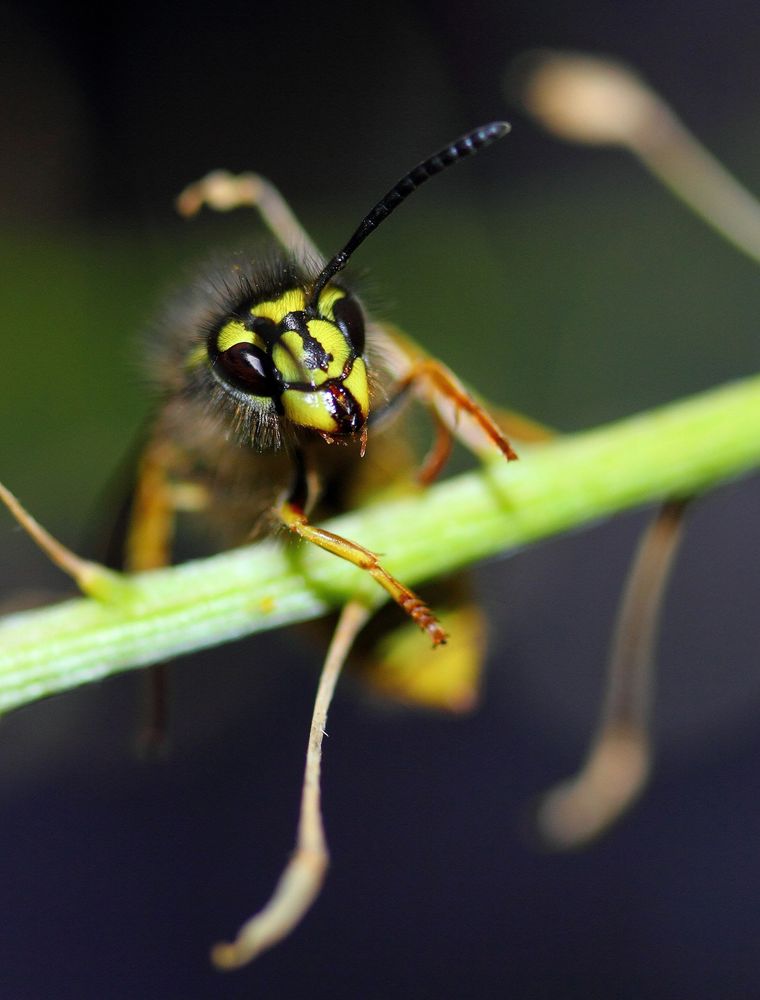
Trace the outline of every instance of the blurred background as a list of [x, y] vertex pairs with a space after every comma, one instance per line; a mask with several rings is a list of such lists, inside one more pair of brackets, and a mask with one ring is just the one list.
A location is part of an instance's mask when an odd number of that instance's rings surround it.
[[[128, 676], [20, 710], [0, 726], [0, 997], [364, 997], [746, 997], [760, 994], [759, 638], [757, 615], [760, 485], [756, 479], [727, 485], [697, 504], [669, 593], [661, 638], [656, 775], [642, 803], [605, 840], [582, 854], [554, 856], [534, 852], [523, 832], [530, 798], [576, 768], [593, 729], [607, 645], [620, 587], [646, 511], [549, 543], [478, 570], [477, 590], [491, 617], [492, 640], [482, 704], [470, 717], [454, 719], [376, 705], [348, 679], [331, 712], [325, 764], [325, 811], [334, 862], [325, 893], [293, 938], [249, 969], [225, 978], [211, 971], [206, 952], [266, 899], [292, 846], [308, 722], [322, 648], [295, 632], [267, 635], [185, 660], [175, 670], [172, 746], [166, 761], [140, 761], [133, 750], [139, 678]], [[0, 369], [0, 476], [50, 529], [74, 546], [83, 539], [149, 410], [136, 339], [164, 294], [206, 250], [249, 241], [255, 226], [246, 214], [181, 222], [171, 208], [177, 191], [212, 168], [254, 169], [275, 180], [324, 251], [336, 249], [375, 200], [413, 163], [475, 124], [507, 116], [514, 133], [497, 147], [427, 187], [363, 248], [357, 262], [376, 312], [397, 322], [486, 395], [567, 431], [594, 425], [758, 370], [756, 267], [706, 229], [622, 152], [572, 148], [546, 137], [506, 99], [503, 81], [510, 62], [527, 48], [560, 47], [612, 54], [634, 65], [751, 190], [760, 191], [760, 12], [751, 0], [689, 5], [673, 0], [552, 4], [530, 2], [333, 4], [110, 5], [97, 13], [81, 4], [27, 1], [0, 3], [0, 245], [4, 359]], [[1, 594], [64, 591], [66, 584], [6, 518], [0, 518]]]

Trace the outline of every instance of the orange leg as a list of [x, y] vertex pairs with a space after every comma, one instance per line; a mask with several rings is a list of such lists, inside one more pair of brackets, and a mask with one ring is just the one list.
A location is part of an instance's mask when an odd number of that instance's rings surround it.
[[[139, 572], [163, 567], [170, 563], [175, 521], [175, 508], [167, 470], [170, 456], [166, 448], [154, 443], [148, 446], [140, 461], [124, 555], [124, 568], [129, 572]], [[161, 750], [166, 745], [169, 722], [169, 670], [166, 664], [149, 667], [145, 674], [142, 715], [138, 740], [139, 748], [150, 754]]]
[[166, 566], [171, 562], [171, 546], [174, 532], [175, 510], [167, 469], [170, 457], [166, 449], [156, 444], [148, 446], [140, 461], [124, 555], [124, 567], [127, 572], [139, 572]]
[[436, 435], [433, 444], [423, 462], [417, 477], [421, 486], [429, 486], [436, 480], [443, 470], [451, 454], [453, 443], [453, 435], [449, 427], [442, 419], [437, 411], [433, 411]]
[[[441, 421], [467, 445], [478, 451], [458, 425], [459, 414], [466, 414], [486, 438], [501, 451], [508, 461], [517, 459], [517, 455], [493, 418], [469, 393], [453, 373], [439, 361], [426, 357], [415, 361], [397, 386], [397, 392], [401, 393], [409, 387], [420, 387], [422, 397], [434, 410]], [[452, 418], [441, 407], [440, 403], [448, 403], [453, 410]]]
[[384, 569], [376, 555], [357, 543], [315, 526], [310, 523], [300, 504], [290, 500], [282, 504], [277, 513], [283, 524], [290, 530], [304, 539], [368, 572], [432, 640], [434, 646], [446, 642], [447, 635], [427, 605], [414, 593]]

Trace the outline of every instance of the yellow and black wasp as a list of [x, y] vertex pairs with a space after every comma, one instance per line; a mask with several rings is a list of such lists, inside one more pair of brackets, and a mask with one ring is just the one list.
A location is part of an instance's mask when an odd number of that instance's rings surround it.
[[[319, 528], [319, 519], [351, 508], [389, 489], [418, 488], [433, 481], [445, 466], [455, 437], [475, 454], [517, 457], [505, 434], [524, 442], [549, 438], [549, 430], [517, 414], [483, 406], [447, 368], [390, 325], [371, 316], [340, 274], [358, 247], [401, 202], [429, 178], [500, 139], [510, 127], [498, 121], [469, 132], [406, 173], [372, 209], [340, 251], [325, 261], [275, 188], [260, 176], [215, 172], [184, 190], [177, 203], [181, 215], [192, 216], [205, 205], [221, 212], [246, 205], [257, 210], [275, 240], [265, 252], [235, 254], [215, 260], [170, 301], [150, 331], [147, 353], [157, 404], [137, 466], [136, 480], [112, 560], [131, 573], [155, 569], [171, 563], [178, 516], [188, 513], [213, 526], [225, 545], [239, 545], [258, 535], [286, 530], [369, 573], [406, 615], [369, 623], [373, 612], [357, 595], [342, 610], [320, 677], [310, 730], [296, 848], [268, 904], [243, 925], [234, 941], [215, 946], [211, 957], [221, 969], [241, 966], [288, 934], [318, 896], [329, 860], [320, 809], [321, 749], [329, 703], [342, 666], [356, 644], [360, 668], [374, 687], [402, 700], [462, 710], [472, 703], [483, 652], [483, 620], [461, 581], [444, 581], [426, 601], [398, 581], [362, 543]], [[600, 726], [587, 762], [577, 778], [559, 786], [543, 800], [537, 819], [542, 835], [555, 846], [575, 846], [597, 835], [637, 797], [650, 766], [646, 720], [657, 613], [680, 531], [684, 501], [666, 503], [644, 539], [623, 600], [610, 659], [610, 683]], [[113, 582], [100, 566], [80, 559], [45, 532], [0, 483], [0, 498], [47, 553], [90, 594]], [[431, 414], [435, 436], [426, 458], [417, 461], [403, 422], [414, 400]], [[153, 667], [151, 717], [145, 732], [151, 742], [160, 739], [165, 722], [165, 675]], [[420, 628], [431, 641], [410, 648], [408, 633]]]
[[[506, 123], [494, 122], [467, 133], [405, 174], [371, 210], [342, 249], [326, 262], [274, 187], [260, 176], [214, 173], [183, 191], [177, 204], [182, 215], [192, 215], [205, 204], [220, 211], [246, 205], [256, 208], [276, 241], [265, 253], [238, 253], [214, 262], [172, 299], [151, 330], [148, 355], [157, 395], [156, 415], [146, 437], [127, 517], [122, 567], [132, 573], [170, 564], [177, 515], [187, 511], [213, 521], [228, 546], [283, 528], [368, 572], [430, 640], [435, 653], [426, 660], [421, 654], [401, 678], [387, 668], [392, 656], [369, 652], [375, 685], [412, 700], [463, 707], [468, 703], [482, 653], [481, 620], [471, 611], [452, 617], [457, 632], [448, 648], [446, 626], [428, 604], [387, 571], [378, 557], [359, 543], [321, 529], [313, 520], [349, 508], [388, 483], [400, 481], [416, 464], [397, 423], [406, 404], [415, 399], [430, 411], [436, 430], [433, 446], [417, 470], [417, 481], [429, 484], [445, 466], [454, 436], [476, 453], [499, 450], [508, 461], [517, 457], [504, 432], [526, 441], [546, 436], [543, 428], [514, 414], [501, 414], [498, 423], [449, 370], [392, 327], [371, 317], [340, 275], [357, 248], [406, 197], [434, 175], [495, 142], [509, 131]], [[269, 904], [242, 928], [235, 942], [214, 949], [215, 963], [226, 968], [241, 965], [286, 935], [318, 894], [328, 860], [319, 807], [321, 745], [328, 705], [340, 668], [371, 611], [356, 598], [343, 609], [322, 673], [309, 740], [297, 848]], [[37, 529], [37, 537], [63, 567], [72, 570], [74, 557]], [[153, 734], [162, 726], [160, 674], [154, 689]], [[453, 584], [444, 600], [456, 606], [461, 592]], [[22, 521], [26, 517], [11, 496], [2, 495]], [[443, 680], [429, 680], [439, 670]]]
[[[325, 263], [274, 188], [260, 177], [214, 174], [185, 190], [179, 200], [180, 212], [191, 215], [205, 203], [220, 209], [248, 203], [258, 208], [279, 246], [265, 258], [237, 255], [218, 263], [169, 305], [156, 340], [155, 370], [163, 373], [160, 410], [142, 458], [127, 541], [126, 567], [135, 572], [167, 563], [177, 496], [192, 495], [194, 505], [209, 510], [232, 542], [281, 526], [368, 572], [438, 647], [447, 640], [444, 628], [428, 605], [386, 570], [376, 555], [356, 542], [318, 528], [310, 518], [351, 507], [373, 482], [398, 477], [399, 445], [393, 419], [403, 403], [415, 396], [434, 412], [439, 435], [421, 473], [425, 482], [434, 479], [446, 460], [452, 436], [463, 427], [490, 440], [509, 460], [517, 457], [500, 428], [444, 365], [428, 356], [391, 328], [372, 319], [339, 275], [359, 245], [411, 193], [433, 175], [504, 136], [509, 127], [499, 121], [469, 132], [404, 175], [366, 216], [344, 247]], [[239, 965], [281, 937], [309, 906], [323, 879], [327, 855], [318, 807], [320, 746], [330, 694], [347, 651], [369, 614], [359, 602], [352, 602], [343, 610], [320, 685], [310, 739], [298, 847], [269, 905], [243, 927], [235, 943], [216, 947], [213, 957], [222, 966]]]
[[[424, 600], [387, 571], [380, 558], [360, 543], [318, 527], [319, 519], [350, 509], [389, 490], [416, 488], [431, 483], [445, 467], [455, 437], [475, 454], [517, 457], [505, 434], [523, 443], [550, 437], [548, 429], [517, 414], [483, 406], [446, 367], [389, 324], [372, 317], [340, 274], [359, 246], [398, 205], [430, 177], [499, 140], [510, 127], [496, 121], [467, 133], [405, 174], [370, 211], [341, 250], [326, 261], [273, 186], [258, 175], [215, 172], [187, 188], [178, 198], [179, 213], [190, 217], [206, 205], [220, 212], [248, 205], [257, 210], [275, 241], [265, 252], [238, 253], [215, 260], [173, 297], [150, 330], [146, 353], [156, 396], [155, 412], [138, 461], [134, 487], [109, 561], [132, 573], [169, 565], [179, 516], [186, 513], [213, 527], [224, 545], [234, 546], [266, 533], [286, 530], [369, 573], [406, 615], [391, 616], [392, 605], [369, 622], [371, 610], [358, 595], [342, 610], [323, 666], [311, 722], [296, 848], [268, 904], [243, 925], [234, 941], [215, 946], [212, 957], [219, 968], [239, 967], [289, 934], [319, 893], [329, 861], [320, 808], [321, 749], [330, 699], [344, 663], [352, 650], [365, 678], [378, 690], [413, 703], [460, 710], [472, 704], [483, 653], [484, 621], [461, 581], [444, 581]], [[544, 797], [536, 815], [541, 836], [559, 848], [585, 843], [616, 819], [640, 793], [649, 767], [647, 712], [657, 614], [679, 536], [685, 500], [665, 504], [642, 542], [623, 600], [611, 652], [609, 686], [600, 725], [583, 770]], [[113, 582], [100, 566], [80, 559], [45, 532], [0, 483], [0, 497], [42, 548], [90, 594]], [[429, 411], [435, 430], [433, 444], [421, 463], [416, 457], [404, 423], [413, 400]], [[151, 712], [145, 734], [150, 742], [160, 741], [165, 725], [165, 673], [154, 667], [151, 676]], [[418, 627], [429, 637], [428, 645], [413, 634]]]

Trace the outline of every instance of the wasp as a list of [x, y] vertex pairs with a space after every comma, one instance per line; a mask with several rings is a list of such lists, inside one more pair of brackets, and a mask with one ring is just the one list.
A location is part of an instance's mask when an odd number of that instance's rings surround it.
[[[407, 473], [416, 471], [417, 488], [430, 484], [443, 471], [455, 437], [477, 456], [495, 453], [510, 461], [517, 457], [510, 441], [537, 442], [553, 436], [547, 428], [523, 416], [484, 404], [447, 368], [393, 326], [372, 316], [341, 273], [362, 243], [406, 198], [430, 178], [506, 135], [507, 123], [494, 122], [467, 133], [405, 174], [367, 214], [344, 246], [329, 259], [322, 256], [275, 187], [259, 175], [215, 172], [185, 189], [178, 200], [180, 214], [193, 217], [204, 205], [220, 212], [246, 206], [256, 209], [274, 240], [263, 253], [236, 253], [213, 261], [171, 299], [150, 330], [147, 354], [155, 385], [156, 407], [137, 466], [135, 486], [118, 540], [120, 567], [135, 574], [170, 564], [178, 518], [189, 513], [213, 524], [225, 545], [239, 545], [257, 535], [281, 531], [317, 546], [371, 576], [397, 606], [396, 621], [380, 623], [359, 592], [342, 610], [321, 672], [311, 721], [295, 849], [268, 903], [243, 924], [233, 941], [215, 945], [211, 958], [220, 969], [238, 968], [285, 937], [305, 914], [321, 890], [329, 861], [320, 805], [321, 758], [328, 708], [343, 665], [358, 645], [366, 679], [386, 693], [416, 703], [462, 709], [470, 704], [483, 650], [483, 620], [460, 582], [445, 581], [432, 602], [414, 593], [387, 570], [380, 557], [360, 543], [319, 528], [320, 518], [349, 509], [390, 486], [409, 487]], [[600, 725], [583, 769], [542, 798], [536, 816], [539, 835], [553, 847], [579, 847], [612, 823], [640, 794], [650, 765], [647, 716], [658, 610], [680, 534], [687, 501], [677, 497], [664, 505], [644, 537], [629, 578], [614, 633], [609, 666], [609, 687]], [[105, 578], [103, 567], [84, 561], [51, 537], [0, 483], [0, 499], [55, 562], [96, 597]], [[429, 412], [436, 433], [426, 458], [417, 462], [402, 423], [414, 400]], [[152, 667], [152, 710], [147, 732], [153, 742], [165, 728], [165, 674]], [[419, 628], [429, 641], [412, 649], [406, 633]]]
[[[246, 203], [257, 206], [279, 245], [262, 255], [237, 254], [213, 265], [169, 304], [151, 344], [151, 370], [158, 372], [159, 413], [142, 456], [126, 542], [126, 568], [135, 572], [167, 564], [174, 516], [189, 492], [193, 508], [211, 510], [229, 538], [250, 537], [252, 524], [262, 531], [279, 525], [368, 572], [437, 646], [445, 642], [445, 632], [428, 606], [384, 569], [378, 559], [356, 542], [324, 532], [313, 524], [309, 514], [327, 497], [322, 509], [346, 507], [351, 485], [360, 480], [371, 427], [380, 427], [407, 397], [416, 396], [435, 411], [442, 435], [422, 475], [425, 481], [433, 480], [445, 462], [452, 420], [441, 417], [447, 405], [457, 414], [467, 414], [508, 460], [517, 456], [496, 423], [446, 368], [367, 315], [358, 297], [338, 277], [358, 247], [401, 202], [430, 177], [501, 138], [509, 127], [499, 121], [472, 131], [405, 174], [365, 217], [346, 245], [325, 264], [273, 186], [259, 177], [213, 174], [185, 190], [178, 201], [182, 214], [193, 214], [204, 203], [228, 209]], [[382, 462], [382, 441], [373, 434], [373, 451]]]
[[[425, 354], [388, 326], [373, 319], [340, 276], [355, 251], [407, 196], [436, 174], [505, 136], [509, 126], [497, 121], [464, 135], [405, 174], [363, 219], [346, 244], [325, 263], [276, 190], [262, 178], [215, 173], [185, 190], [178, 201], [181, 214], [192, 215], [205, 203], [215, 208], [257, 207], [276, 240], [276, 249], [254, 259], [238, 254], [215, 265], [168, 307], [156, 343], [156, 370], [164, 373], [160, 411], [142, 459], [127, 541], [126, 568], [135, 571], [166, 564], [178, 487], [193, 486], [197, 503], [213, 512], [233, 541], [250, 535], [252, 524], [260, 531], [281, 527], [368, 572], [437, 648], [447, 642], [445, 628], [425, 602], [386, 570], [377, 556], [356, 542], [321, 529], [311, 518], [351, 506], [373, 478], [391, 476], [397, 458], [397, 431], [387, 429], [403, 404], [415, 396], [434, 413], [439, 436], [420, 474], [429, 483], [442, 469], [459, 421], [465, 418], [511, 461], [517, 455], [496, 422], [443, 364]], [[220, 967], [238, 966], [283, 936], [306, 910], [321, 887], [327, 863], [327, 850], [318, 806], [320, 754], [328, 704], [347, 651], [370, 614], [359, 601], [351, 601], [342, 612], [321, 678], [310, 736], [297, 848], [268, 905], [243, 926], [234, 942], [216, 946], [212, 956]]]
[[[448, 368], [387, 323], [372, 317], [341, 274], [357, 249], [400, 204], [431, 177], [496, 142], [510, 130], [506, 122], [493, 122], [468, 132], [410, 170], [371, 209], [342, 248], [326, 261], [274, 186], [259, 176], [215, 172], [185, 189], [178, 199], [179, 213], [191, 217], [205, 205], [220, 211], [246, 206], [256, 209], [273, 237], [272, 245], [255, 254], [237, 253], [215, 260], [172, 298], [152, 328], [148, 346], [149, 368], [155, 379], [156, 409], [137, 467], [136, 484], [129, 504], [121, 565], [127, 572], [141, 572], [170, 564], [178, 515], [188, 512], [213, 520], [226, 545], [240, 544], [259, 534], [284, 530], [343, 559], [370, 575], [429, 641], [431, 669], [447, 669], [447, 628], [434, 608], [386, 570], [380, 558], [360, 543], [319, 528], [319, 518], [350, 508], [415, 464], [398, 424], [412, 400], [429, 410], [435, 430], [433, 444], [418, 468], [417, 480], [424, 486], [440, 475], [456, 437], [477, 454], [496, 451], [509, 461], [517, 457], [506, 433], [525, 441], [546, 436], [542, 427], [514, 414], [493, 415]], [[321, 674], [309, 737], [296, 849], [267, 905], [244, 925], [233, 942], [217, 945], [211, 955], [220, 968], [239, 967], [284, 937], [301, 918], [320, 891], [329, 859], [320, 810], [321, 749], [328, 707], [339, 673], [357, 636], [372, 614], [358, 596], [342, 610]], [[44, 533], [4, 489], [0, 495], [56, 562], [83, 582], [77, 558]], [[472, 675], [482, 654], [477, 618], [451, 638], [457, 651], [454, 673]], [[382, 656], [374, 669], [379, 684], [416, 700], [435, 700], [414, 677], [390, 683]], [[154, 681], [153, 733], [162, 727], [163, 682]]]

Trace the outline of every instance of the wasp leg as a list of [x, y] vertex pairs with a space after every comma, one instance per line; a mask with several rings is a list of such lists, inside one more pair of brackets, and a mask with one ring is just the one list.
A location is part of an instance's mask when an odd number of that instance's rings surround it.
[[[177, 508], [177, 502], [169, 476], [172, 454], [170, 449], [154, 441], [147, 446], [140, 460], [124, 550], [124, 567], [130, 574], [164, 567], [170, 563]], [[170, 671], [166, 664], [149, 667], [145, 674], [141, 720], [137, 740], [140, 750], [149, 755], [158, 753], [166, 746], [169, 721], [169, 689]]]
[[495, 446], [508, 461], [517, 459], [517, 455], [499, 425], [480, 402], [471, 395], [457, 377], [440, 361], [424, 355], [415, 348], [415, 356], [409, 357], [395, 335], [393, 347], [398, 349], [395, 368], [402, 372], [392, 392], [381, 408], [373, 413], [370, 422], [373, 427], [380, 425], [406, 404], [412, 392], [431, 411], [436, 427], [436, 440], [422, 464], [419, 479], [424, 486], [432, 483], [442, 471], [450, 454], [453, 436], [459, 439], [470, 451], [481, 457], [489, 457]]
[[298, 451], [295, 456], [295, 482], [289, 498], [281, 504], [276, 513], [282, 523], [290, 530], [304, 539], [368, 572], [423, 631], [427, 632], [435, 646], [446, 642], [446, 633], [430, 609], [418, 596], [389, 573], [381, 564], [377, 555], [357, 543], [311, 524], [305, 512], [308, 498], [308, 475], [303, 455]]
[[517, 412], [497, 407], [486, 401], [466, 387], [456, 375], [440, 361], [432, 357], [398, 328], [391, 324], [374, 325], [373, 332], [380, 345], [382, 358], [396, 380], [394, 390], [382, 406], [370, 415], [371, 426], [381, 425], [406, 403], [412, 395], [429, 408], [467, 449], [482, 458], [493, 457], [494, 446], [509, 459], [517, 457], [506, 439], [505, 434], [520, 442], [533, 443], [545, 441], [555, 436], [556, 432], [539, 422]]
[[454, 439], [452, 431], [435, 410], [433, 416], [435, 428], [435, 438], [417, 473], [417, 479], [421, 486], [431, 485], [439, 476], [447, 463], [452, 451]]
[[[418, 481], [423, 486], [431, 485], [441, 474], [451, 454], [458, 423], [457, 414], [462, 411], [454, 410], [454, 427], [446, 420], [438, 407], [434, 403], [431, 411], [435, 427], [435, 438], [418, 472]], [[486, 406], [474, 397], [470, 397], [473, 404], [494, 423], [505, 434], [524, 443], [534, 443], [545, 442], [556, 436], [555, 432], [543, 425], [514, 411], [494, 407], [490, 405]], [[497, 445], [504, 454], [504, 449], [497, 440]], [[507, 458], [517, 458], [513, 451]], [[478, 450], [482, 451], [482, 447], [478, 445]], [[462, 391], [466, 391], [462, 385]]]
[[147, 447], [140, 460], [125, 546], [124, 563], [128, 572], [139, 572], [163, 567], [169, 564], [174, 531], [176, 508], [168, 472], [171, 459], [170, 451], [159, 444], [153, 443]]
[[460, 381], [443, 363], [432, 358], [423, 358], [415, 363], [401, 381], [399, 388], [403, 389], [406, 384], [417, 389], [420, 395], [434, 409], [438, 416], [464, 444], [477, 453], [482, 451], [482, 446], [472, 439], [466, 428], [460, 426], [461, 415], [466, 415], [488, 441], [499, 449], [508, 461], [517, 459], [517, 455], [495, 420], [468, 392]]
[[311, 524], [301, 508], [291, 503], [287, 502], [280, 507], [278, 514], [284, 525], [302, 538], [368, 572], [388, 593], [393, 599], [432, 640], [435, 646], [446, 642], [446, 633], [432, 612], [420, 598], [383, 568], [377, 555], [357, 543]]
[[539, 835], [553, 849], [570, 849], [580, 847], [601, 833], [631, 805], [642, 791], [650, 770], [651, 756], [649, 721], [657, 627], [667, 581], [681, 537], [686, 500], [672, 500], [662, 506], [641, 539], [620, 606], [611, 648], [607, 686], [600, 724], [586, 761], [580, 772], [545, 795], [539, 805], [536, 816]]
[[293, 213], [285, 200], [273, 184], [258, 174], [250, 173], [235, 175], [223, 170], [217, 170], [185, 188], [177, 198], [176, 205], [179, 214], [185, 217], [192, 217], [205, 205], [219, 212], [229, 211], [242, 207], [250, 207], [256, 210], [273, 235], [285, 249], [307, 257], [316, 262], [323, 262], [323, 256]]
[[242, 966], [289, 934], [305, 915], [321, 891], [329, 861], [329, 857], [320, 807], [321, 752], [328, 710], [340, 672], [355, 638], [370, 616], [369, 610], [357, 601], [351, 601], [343, 609], [322, 670], [313, 711], [307, 750], [296, 847], [267, 905], [244, 924], [233, 942], [216, 944], [212, 950], [212, 960], [219, 969], [230, 970]]

